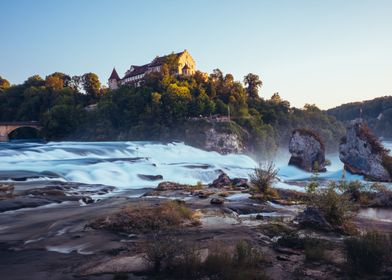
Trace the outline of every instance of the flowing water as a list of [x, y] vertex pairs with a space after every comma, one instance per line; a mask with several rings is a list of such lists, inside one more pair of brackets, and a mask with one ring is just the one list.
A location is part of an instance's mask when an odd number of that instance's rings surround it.
[[[221, 155], [215, 152], [208, 152], [180, 143], [138, 142], [53, 142], [45, 143], [23, 142], [11, 142], [7, 143], [0, 143], [0, 181], [38, 181], [57, 180], [93, 184], [103, 184], [117, 187], [118, 191], [156, 186], [161, 181], [172, 181], [182, 183], [196, 184], [198, 182], [209, 183], [217, 177], [219, 170], [223, 170], [231, 177], [248, 177], [257, 164], [250, 156], [233, 154]], [[287, 166], [290, 154], [281, 152], [274, 162], [279, 169], [280, 187], [291, 188], [299, 188], [289, 182], [296, 181], [307, 181], [313, 175], [291, 166]], [[341, 179], [343, 174], [343, 165], [336, 154], [326, 156], [332, 163], [327, 172], [319, 175], [321, 179], [336, 180]], [[142, 175], [161, 175], [164, 179], [153, 181]], [[363, 180], [361, 176], [346, 174], [346, 180]], [[383, 142], [388, 147], [392, 147], [392, 142]]]

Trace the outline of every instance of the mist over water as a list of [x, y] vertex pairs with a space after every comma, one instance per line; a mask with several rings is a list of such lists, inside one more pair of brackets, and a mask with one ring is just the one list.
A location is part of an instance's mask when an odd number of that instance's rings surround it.
[[[20, 176], [32, 177], [26, 180], [58, 180], [91, 184], [103, 184], [117, 187], [120, 190], [154, 187], [161, 181], [172, 181], [181, 183], [196, 184], [197, 182], [210, 183], [218, 176], [220, 170], [224, 171], [231, 177], [248, 177], [257, 163], [250, 156], [233, 154], [227, 155], [221, 155], [215, 152], [208, 152], [180, 143], [138, 142], [53, 142], [45, 143], [12, 142], [8, 143], [0, 143], [0, 177], [2, 181], [11, 181]], [[281, 180], [279, 187], [296, 188], [284, 181], [304, 181], [309, 180], [312, 174], [300, 170], [287, 164], [290, 155], [287, 150], [281, 150], [275, 159], [276, 166], [279, 170], [278, 176]], [[332, 163], [327, 172], [319, 174], [319, 178], [334, 180], [342, 179], [343, 165], [340, 161], [337, 154], [331, 154], [326, 156]], [[162, 175], [164, 180], [150, 181], [140, 175]], [[363, 180], [362, 176], [347, 174], [346, 180]], [[392, 142], [383, 142], [387, 148], [392, 148]]]

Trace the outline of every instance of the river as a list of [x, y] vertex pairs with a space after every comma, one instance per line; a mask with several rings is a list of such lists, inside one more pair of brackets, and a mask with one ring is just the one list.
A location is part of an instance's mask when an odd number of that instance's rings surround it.
[[[59, 181], [76, 182], [88, 184], [102, 184], [116, 187], [117, 191], [150, 187], [155, 187], [160, 181], [172, 181], [181, 183], [194, 184], [198, 182], [209, 183], [216, 178], [220, 169], [232, 177], [248, 177], [253, 168], [257, 166], [257, 162], [248, 156], [235, 154], [221, 155], [215, 152], [208, 152], [178, 142], [170, 143], [148, 142], [53, 142], [43, 143], [14, 141], [16, 142], [0, 143], [0, 181], [5, 182], [15, 181], [36, 182]], [[286, 166], [289, 159], [288, 151], [279, 153], [275, 161], [276, 166], [279, 170], [278, 176], [281, 180], [277, 186], [297, 189], [296, 185], [286, 182], [309, 180], [312, 175], [291, 166]], [[326, 155], [331, 161], [328, 171], [319, 175], [320, 178], [330, 180], [338, 180], [342, 178], [343, 172], [343, 165], [339, 160], [337, 154]], [[346, 174], [346, 180], [363, 180], [361, 176]], [[149, 180], [148, 176], [143, 175], [162, 175], [162, 180]], [[392, 147], [392, 142], [384, 142], [385, 147]]]

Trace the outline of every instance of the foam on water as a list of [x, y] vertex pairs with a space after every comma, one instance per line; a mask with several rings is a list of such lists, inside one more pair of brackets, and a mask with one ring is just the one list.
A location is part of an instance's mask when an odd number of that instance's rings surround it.
[[199, 181], [208, 183], [215, 179], [220, 169], [224, 171], [233, 177], [247, 177], [257, 163], [249, 157], [244, 155], [221, 155], [215, 152], [208, 152], [179, 143], [129, 142], [51, 142], [46, 144], [34, 144], [29, 143], [24, 146], [20, 143], [14, 145], [7, 143], [0, 151], [0, 171], [5, 172], [26, 171], [47, 174], [69, 181], [91, 184], [103, 184], [115, 186], [121, 189], [130, 189], [156, 186], [159, 181], [150, 181], [139, 178], [138, 174], [145, 175], [163, 175], [163, 180], [184, 183], [195, 184]]
[[[217, 177], [219, 170], [223, 170], [231, 177], [248, 177], [252, 170], [257, 164], [253, 159], [245, 155], [230, 154], [225, 156], [215, 152], [208, 152], [180, 143], [140, 142], [60, 142], [38, 143], [0, 143], [0, 173], [5, 174], [14, 174], [18, 172], [27, 172], [40, 175], [39, 179], [35, 178], [30, 180], [44, 180], [44, 179], [69, 181], [90, 184], [103, 184], [118, 187], [120, 191], [126, 189], [133, 189], [156, 186], [161, 181], [149, 181], [144, 178], [141, 178], [137, 175], [162, 175], [164, 181], [172, 181], [182, 183], [195, 184], [199, 181], [203, 183], [209, 183]], [[287, 188], [300, 189], [301, 187], [289, 185], [284, 181], [304, 181], [309, 180], [312, 174], [300, 170], [287, 164], [289, 157], [288, 151], [280, 152], [275, 161], [276, 165], [279, 170], [278, 175], [281, 180], [278, 186]], [[343, 165], [340, 161], [337, 154], [327, 155], [332, 164], [327, 167], [328, 171], [319, 174], [319, 178], [331, 180], [341, 180], [343, 173]], [[362, 176], [353, 175], [346, 173], [346, 180], [363, 180]], [[392, 142], [383, 142], [387, 148], [392, 148]]]

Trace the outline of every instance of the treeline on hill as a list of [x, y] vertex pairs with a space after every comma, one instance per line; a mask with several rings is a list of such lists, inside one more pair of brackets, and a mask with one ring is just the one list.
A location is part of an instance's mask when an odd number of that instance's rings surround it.
[[181, 76], [173, 74], [178, 62], [170, 55], [161, 72], [149, 73], [142, 87], [121, 87], [116, 90], [102, 89], [97, 76], [93, 73], [71, 77], [62, 73], [55, 73], [43, 79], [36, 75], [27, 79], [23, 84], [10, 86], [5, 79], [0, 79], [0, 121], [38, 121], [44, 126], [43, 135], [49, 139], [106, 140], [160, 140], [181, 139], [184, 129], [191, 118], [206, 117], [216, 115], [227, 115], [229, 111], [233, 121], [246, 130], [249, 134], [256, 151], [271, 151], [280, 145], [287, 146], [292, 130], [296, 128], [306, 128], [316, 130], [326, 142], [327, 148], [334, 148], [344, 132], [343, 125], [320, 110], [314, 105], [307, 105], [302, 109], [293, 108], [276, 93], [269, 99], [259, 98], [259, 92], [262, 82], [257, 75], [249, 74], [244, 78], [245, 87], [230, 74], [223, 74], [218, 68], [208, 76], [198, 71], [192, 76]]
[[368, 124], [376, 134], [380, 137], [392, 138], [392, 96], [383, 96], [385, 97], [375, 98], [375, 99], [362, 102], [359, 102], [344, 104], [334, 108], [327, 110], [328, 114], [335, 117], [339, 120], [344, 122], [352, 120], [356, 118], [362, 117]]

